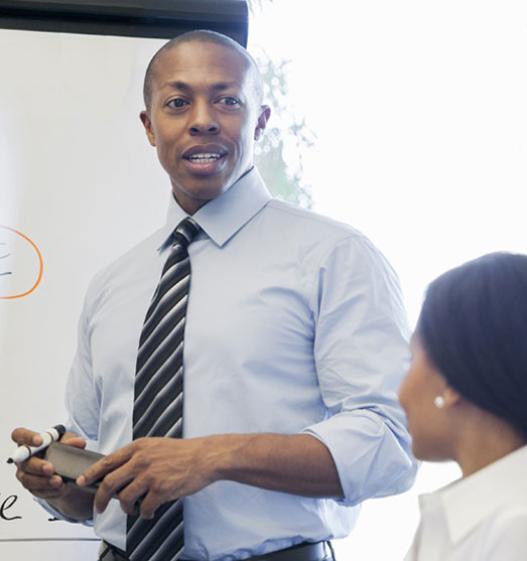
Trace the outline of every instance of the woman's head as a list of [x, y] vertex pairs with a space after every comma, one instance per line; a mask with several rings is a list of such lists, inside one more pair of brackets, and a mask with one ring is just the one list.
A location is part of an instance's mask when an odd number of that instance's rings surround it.
[[400, 390], [400, 400], [408, 414], [410, 430], [414, 438], [414, 454], [425, 459], [448, 459], [449, 436], [455, 428], [452, 424], [454, 417], [448, 417], [448, 406], [461, 400], [469, 403], [509, 424], [518, 433], [527, 439], [527, 256], [504, 253], [493, 253], [476, 259], [445, 273], [431, 283], [428, 289], [414, 337], [412, 366]]

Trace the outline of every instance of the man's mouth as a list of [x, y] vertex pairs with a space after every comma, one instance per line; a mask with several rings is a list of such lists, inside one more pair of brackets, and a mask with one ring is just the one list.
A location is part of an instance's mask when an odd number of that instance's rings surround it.
[[226, 149], [220, 145], [211, 143], [207, 145], [197, 145], [188, 149], [182, 154], [182, 158], [187, 162], [187, 168], [190, 173], [205, 177], [219, 173], [224, 167], [228, 153]]
[[186, 159], [194, 163], [203, 163], [201, 164], [211, 163], [220, 159], [225, 155], [218, 152], [211, 152], [209, 153], [198, 153], [187, 156], [186, 155]]

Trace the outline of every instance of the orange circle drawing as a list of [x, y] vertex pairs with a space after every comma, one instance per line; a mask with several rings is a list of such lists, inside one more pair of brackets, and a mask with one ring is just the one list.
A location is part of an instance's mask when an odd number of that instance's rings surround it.
[[0, 295], [0, 300], [9, 300], [22, 298], [34, 292], [40, 283], [43, 275], [43, 260], [42, 255], [37, 245], [28, 236], [17, 230], [8, 226], [0, 225], [0, 229], [4, 229], [10, 231], [22, 238], [31, 245], [37, 256], [39, 264], [38, 272], [36, 280], [31, 288], [22, 293], [13, 295], [5, 296]]

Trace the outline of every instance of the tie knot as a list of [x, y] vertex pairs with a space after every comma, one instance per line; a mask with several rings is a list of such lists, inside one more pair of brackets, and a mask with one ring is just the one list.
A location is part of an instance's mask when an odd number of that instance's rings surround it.
[[190, 244], [199, 232], [200, 228], [198, 224], [191, 218], [187, 217], [179, 223], [179, 225], [174, 229], [173, 235], [174, 243], [182, 244], [186, 248]]

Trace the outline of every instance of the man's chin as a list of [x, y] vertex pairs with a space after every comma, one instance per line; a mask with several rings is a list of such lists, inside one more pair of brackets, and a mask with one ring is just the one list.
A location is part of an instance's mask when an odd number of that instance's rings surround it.
[[230, 185], [222, 182], [212, 186], [210, 185], [187, 185], [182, 188], [174, 185], [172, 190], [174, 198], [183, 209], [190, 214], [192, 214], [207, 203], [227, 191]]

